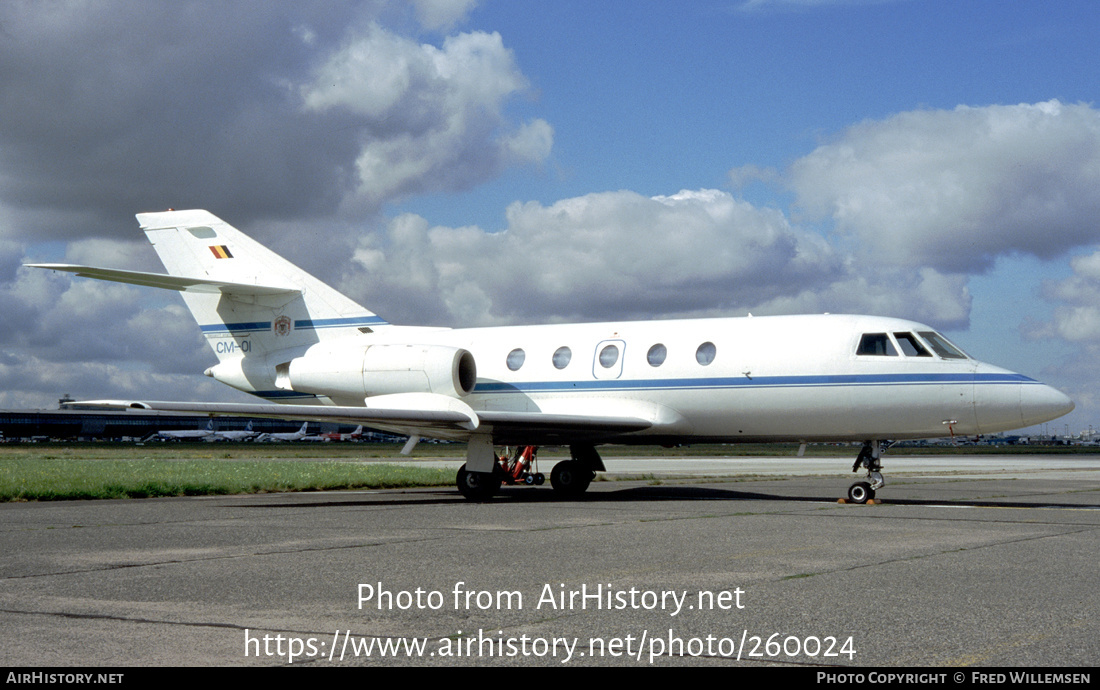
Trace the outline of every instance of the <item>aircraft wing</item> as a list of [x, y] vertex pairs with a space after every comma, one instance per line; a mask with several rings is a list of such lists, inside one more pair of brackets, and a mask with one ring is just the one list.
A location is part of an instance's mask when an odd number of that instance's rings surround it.
[[285, 295], [296, 294], [301, 291], [296, 288], [257, 285], [213, 280], [201, 278], [185, 277], [156, 273], [142, 272], [63, 264], [43, 263], [45, 264], [24, 264], [27, 266], [73, 273], [77, 276], [185, 292], [237, 295]]
[[475, 411], [458, 399], [431, 393], [411, 393], [368, 397], [366, 407], [310, 405], [231, 403], [202, 403], [112, 400], [80, 401], [78, 405], [120, 409], [150, 410], [212, 415], [272, 418], [356, 424], [399, 433], [465, 441], [474, 430], [489, 431], [498, 443], [511, 445], [513, 438], [542, 443], [571, 442], [583, 439], [606, 439], [650, 428], [652, 421], [632, 416], [598, 416], [499, 411]]
[[572, 443], [582, 440], [593, 442], [609, 442], [623, 435], [645, 430], [653, 427], [653, 422], [639, 417], [623, 416], [589, 416], [558, 414], [489, 411], [478, 413], [482, 424], [492, 427], [494, 440], [501, 445], [521, 445], [534, 444], [543, 445]]

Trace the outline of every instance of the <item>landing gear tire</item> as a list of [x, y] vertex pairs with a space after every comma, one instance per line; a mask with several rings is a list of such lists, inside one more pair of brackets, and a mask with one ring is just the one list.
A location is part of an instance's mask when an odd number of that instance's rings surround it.
[[456, 483], [457, 487], [464, 497], [472, 501], [482, 502], [490, 499], [499, 489], [502, 483], [500, 478], [495, 472], [485, 473], [467, 471], [464, 463], [459, 469], [456, 476]]
[[851, 503], [860, 504], [864, 504], [875, 498], [875, 492], [871, 487], [870, 483], [866, 482], [856, 482], [851, 485], [848, 490], [848, 498]]
[[595, 475], [593, 471], [587, 468], [580, 462], [569, 460], [560, 462], [553, 468], [550, 479], [552, 487], [558, 495], [564, 498], [576, 498], [580, 496], [586, 491]]
[[864, 504], [875, 499], [876, 491], [885, 485], [885, 481], [881, 472], [882, 468], [881, 459], [882, 441], [876, 440], [869, 440], [864, 443], [852, 469], [853, 472], [858, 472], [861, 467], [866, 469], [869, 482], [865, 481], [853, 483], [848, 489], [848, 501], [857, 504]]

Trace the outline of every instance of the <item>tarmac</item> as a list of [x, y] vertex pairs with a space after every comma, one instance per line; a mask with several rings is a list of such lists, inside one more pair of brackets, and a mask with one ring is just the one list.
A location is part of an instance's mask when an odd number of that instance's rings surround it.
[[991, 667], [1094, 667], [1100, 660], [1100, 458], [1093, 456], [887, 457], [880, 505], [839, 504], [854, 476], [846, 458], [676, 458], [671, 450], [665, 458], [608, 458], [608, 481], [596, 481], [580, 501], [557, 501], [549, 487], [506, 487], [491, 503], [468, 503], [452, 488], [99, 501], [0, 504], [0, 643], [7, 665], [29, 667], [114, 666], [588, 666]]

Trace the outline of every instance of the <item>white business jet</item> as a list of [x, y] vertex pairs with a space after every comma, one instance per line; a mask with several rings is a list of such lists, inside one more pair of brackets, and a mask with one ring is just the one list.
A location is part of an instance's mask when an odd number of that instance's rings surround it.
[[543, 478], [515, 465], [534, 456], [530, 449], [518, 454], [510, 466], [497, 456], [494, 446], [568, 445], [572, 458], [554, 466], [550, 483], [561, 496], [579, 496], [604, 465], [595, 447], [602, 444], [662, 444], [757, 442], [863, 442], [854, 470], [865, 467], [868, 477], [851, 485], [848, 499], [863, 504], [883, 485], [880, 459], [883, 441], [988, 434], [1046, 422], [1068, 413], [1075, 405], [1066, 395], [1026, 376], [974, 360], [932, 328], [906, 320], [870, 316], [822, 315], [701, 319], [450, 329], [392, 325], [209, 213], [193, 210], [138, 214], [139, 222], [167, 269], [168, 275], [59, 264], [31, 264], [87, 277], [179, 291], [220, 362], [204, 374], [273, 404], [95, 401], [102, 406], [359, 424], [410, 436], [405, 454], [423, 437], [466, 441], [467, 457], [455, 480], [462, 494], [474, 500], [487, 500], [505, 482]]

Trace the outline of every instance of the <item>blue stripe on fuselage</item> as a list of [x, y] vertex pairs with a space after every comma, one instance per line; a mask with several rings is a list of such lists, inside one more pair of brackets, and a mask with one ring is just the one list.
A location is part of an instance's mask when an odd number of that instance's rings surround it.
[[955, 374], [885, 374], [863, 375], [856, 374], [792, 376], [655, 379], [630, 380], [626, 379], [550, 382], [478, 382], [474, 389], [474, 393], [600, 391], [685, 390], [822, 387], [856, 386], [975, 384], [1005, 384], [1038, 383], [1031, 378], [1018, 374], [990, 374], [959, 373]]

